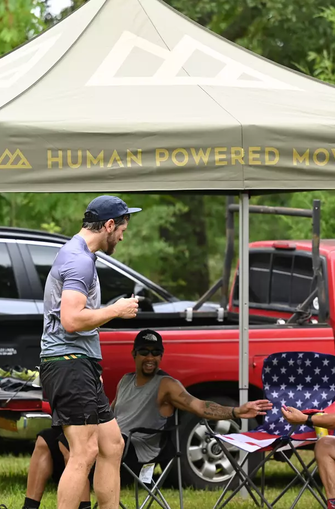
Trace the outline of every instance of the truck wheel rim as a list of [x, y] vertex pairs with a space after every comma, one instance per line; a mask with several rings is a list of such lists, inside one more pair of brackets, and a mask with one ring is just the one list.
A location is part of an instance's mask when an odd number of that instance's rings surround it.
[[[191, 469], [199, 478], [208, 483], [221, 483], [229, 480], [235, 472], [230, 462], [217, 443], [215, 439], [210, 438], [206, 433], [207, 429], [204, 424], [197, 424], [190, 433], [187, 442], [187, 458]], [[236, 422], [227, 420], [212, 422], [210, 424], [214, 432], [219, 434], [240, 433], [240, 428]], [[238, 460], [238, 448], [229, 445], [229, 450]]]

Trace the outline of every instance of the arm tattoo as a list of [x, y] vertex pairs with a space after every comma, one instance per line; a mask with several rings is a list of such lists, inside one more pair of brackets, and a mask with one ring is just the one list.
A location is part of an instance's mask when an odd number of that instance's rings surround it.
[[190, 406], [191, 403], [195, 398], [185, 390], [183, 390], [177, 397], [184, 401], [182, 402], [186, 405], [184, 406]]
[[228, 419], [233, 419], [233, 415], [232, 412], [233, 408], [231, 407], [223, 406], [214, 402], [208, 401], [204, 401], [204, 406], [205, 408], [203, 412], [203, 417], [207, 419], [213, 419], [218, 420], [223, 419], [221, 420]]

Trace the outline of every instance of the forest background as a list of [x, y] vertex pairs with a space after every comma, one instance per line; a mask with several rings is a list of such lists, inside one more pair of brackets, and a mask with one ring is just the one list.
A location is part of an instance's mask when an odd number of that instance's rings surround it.
[[[221, 276], [226, 242], [225, 233], [225, 196], [121, 194], [122, 198], [131, 206], [143, 206], [143, 212], [133, 217], [126, 235], [126, 242], [118, 247], [115, 257], [162, 285], [178, 297], [195, 299], [207, 290], [209, 286]], [[232, 41], [283, 65], [331, 83], [335, 85], [335, 9], [332, 5], [333, 0], [165, 0], [170, 5], [197, 22]], [[0, 193], [0, 225], [39, 229], [71, 235], [79, 230], [86, 204], [97, 195], [86, 193], [53, 193], [51, 188], [49, 193]], [[50, 14], [47, 0], [0, 0], [0, 56], [10, 51], [58, 21], [83, 4], [87, 0], [72, 0], [72, 5], [55, 17]], [[252, 198], [250, 203], [259, 204], [311, 208], [313, 198], [320, 198], [322, 202], [322, 214], [321, 233], [323, 238], [333, 238], [335, 231], [335, 192], [315, 192], [264, 195]], [[250, 240], [276, 239], [311, 238], [311, 222], [306, 219], [256, 215], [250, 217]], [[236, 219], [236, 240], [238, 233], [238, 223]]]

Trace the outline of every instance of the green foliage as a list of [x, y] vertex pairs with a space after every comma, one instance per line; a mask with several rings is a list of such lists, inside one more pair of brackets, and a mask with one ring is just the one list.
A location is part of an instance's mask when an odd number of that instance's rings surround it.
[[1, 0], [0, 5], [0, 56], [8, 52], [27, 41], [28, 39], [41, 32], [44, 27], [43, 17], [45, 10], [45, 4], [40, 0]]
[[335, 7], [323, 8], [321, 13], [316, 16], [316, 18], [326, 20], [331, 31], [331, 35], [325, 42], [324, 48], [320, 51], [313, 50], [308, 53], [307, 59], [312, 65], [312, 72], [314, 76], [328, 83], [335, 84], [335, 63], [334, 59], [335, 51]]
[[331, 0], [275, 0], [212, 0], [199, 0], [191, 2], [187, 0], [166, 0], [169, 4], [201, 24], [226, 38], [281, 64], [295, 68], [303, 65], [310, 73], [312, 69], [307, 59], [309, 52], [313, 51], [320, 55], [324, 49], [333, 38], [332, 28], [327, 17], [317, 16], [322, 11], [330, 8], [332, 4]]

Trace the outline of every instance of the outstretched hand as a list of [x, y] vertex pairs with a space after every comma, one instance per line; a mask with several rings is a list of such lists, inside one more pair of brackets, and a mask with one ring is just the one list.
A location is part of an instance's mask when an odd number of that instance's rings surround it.
[[281, 410], [283, 415], [288, 422], [292, 424], [303, 424], [306, 420], [307, 416], [304, 414], [299, 410], [293, 407], [289, 407], [283, 408], [282, 406]]
[[248, 402], [243, 405], [239, 407], [235, 408], [235, 415], [240, 418], [253, 418], [259, 415], [266, 415], [266, 411], [272, 409], [273, 405], [269, 400], [258, 400], [254, 401]]

